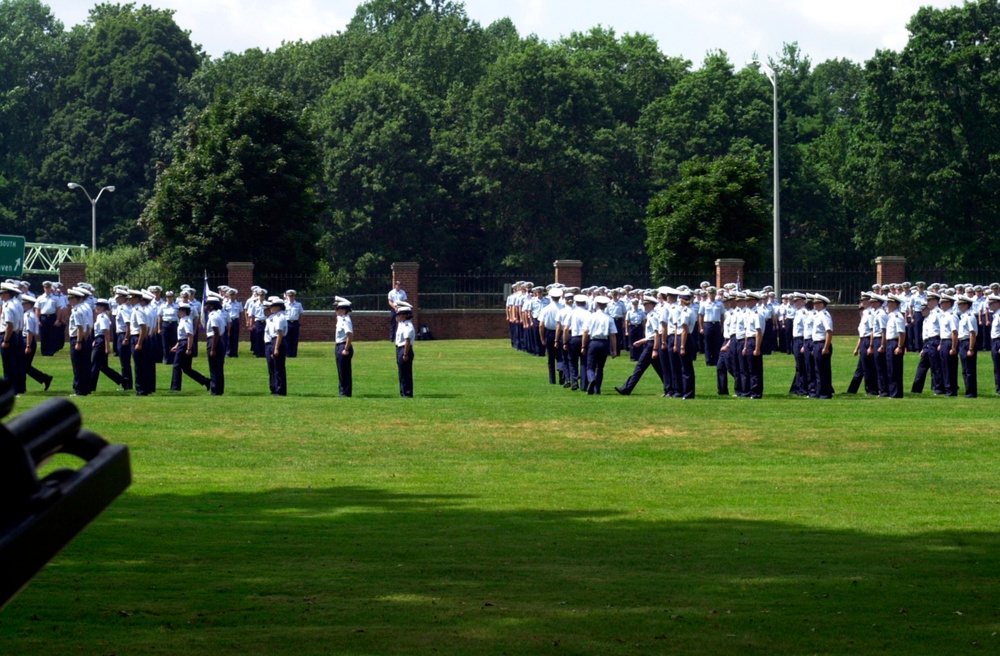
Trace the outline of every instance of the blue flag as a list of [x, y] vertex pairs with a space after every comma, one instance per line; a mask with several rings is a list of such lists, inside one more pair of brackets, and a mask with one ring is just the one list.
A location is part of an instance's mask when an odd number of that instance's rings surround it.
[[201, 322], [203, 326], [207, 326], [207, 316], [208, 314], [206, 304], [210, 290], [207, 276], [207, 272], [204, 272], [204, 283], [202, 299], [201, 314]]

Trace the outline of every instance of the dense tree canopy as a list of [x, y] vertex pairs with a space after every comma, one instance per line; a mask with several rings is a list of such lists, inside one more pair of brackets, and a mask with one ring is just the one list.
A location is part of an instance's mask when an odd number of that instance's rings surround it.
[[[150, 245], [149, 254], [197, 260], [199, 270], [232, 256], [211, 249], [249, 226], [274, 228], [278, 201], [297, 207], [290, 239], [273, 243], [282, 257], [274, 260], [253, 241], [234, 245], [265, 265], [310, 269], [317, 254], [332, 275], [362, 277], [393, 259], [416, 260], [441, 271], [547, 268], [555, 258], [579, 258], [608, 275], [707, 267], [715, 257], [742, 255], [753, 261], [770, 255], [770, 224], [753, 219], [772, 203], [772, 85], [756, 68], [735, 66], [724, 52], [714, 50], [698, 63], [665, 53], [651, 37], [598, 26], [551, 43], [520, 34], [509, 18], [484, 27], [469, 18], [461, 2], [445, 0], [367, 0], [342, 32], [265, 51], [255, 49], [211, 59], [199, 52], [168, 11], [130, 4], [97, 4], [84, 24], [66, 30], [40, 0], [0, 0], [0, 230], [41, 241], [89, 242], [89, 208], [81, 194], [65, 189], [71, 179], [94, 190], [107, 183], [118, 188], [99, 208], [99, 244]], [[866, 266], [877, 254], [902, 254], [919, 266], [991, 266], [1000, 252], [1000, 242], [991, 239], [1000, 206], [996, 165], [1000, 160], [1000, 1], [980, 0], [945, 9], [922, 8], [907, 25], [912, 37], [900, 52], [878, 51], [865, 64], [841, 60], [814, 63], [793, 43], [769, 60], [778, 82], [783, 257], [786, 267]], [[294, 249], [301, 238], [319, 251]]]

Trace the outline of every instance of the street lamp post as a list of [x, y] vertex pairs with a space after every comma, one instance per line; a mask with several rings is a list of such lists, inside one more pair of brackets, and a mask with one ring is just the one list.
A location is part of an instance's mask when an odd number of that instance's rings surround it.
[[92, 251], [96, 251], [96, 205], [104, 191], [115, 192], [115, 186], [105, 186], [100, 189], [96, 197], [92, 198], [84, 187], [74, 182], [68, 182], [68, 189], [81, 189], [92, 206]]
[[781, 285], [780, 214], [780, 192], [778, 118], [778, 89], [776, 71], [766, 64], [755, 59], [748, 62], [748, 65], [762, 69], [773, 86], [773, 195], [773, 247], [774, 285], [776, 298], [780, 299]]

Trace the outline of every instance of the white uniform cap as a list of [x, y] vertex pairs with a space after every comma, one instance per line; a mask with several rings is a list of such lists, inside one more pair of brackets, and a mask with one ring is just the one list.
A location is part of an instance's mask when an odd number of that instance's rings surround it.
[[589, 301], [589, 297], [584, 294], [575, 294], [573, 300], [577, 303], [585, 303]]

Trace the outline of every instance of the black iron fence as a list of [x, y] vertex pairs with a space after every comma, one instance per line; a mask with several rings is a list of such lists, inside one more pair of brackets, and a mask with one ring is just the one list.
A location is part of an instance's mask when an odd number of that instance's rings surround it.
[[[855, 270], [782, 270], [781, 275], [781, 292], [796, 291], [818, 293], [825, 295], [835, 304], [856, 302], [863, 291], [869, 291], [876, 280], [876, 273], [874, 268]], [[759, 289], [767, 285], [774, 285], [774, 271], [748, 271], [742, 284], [743, 288]]]

